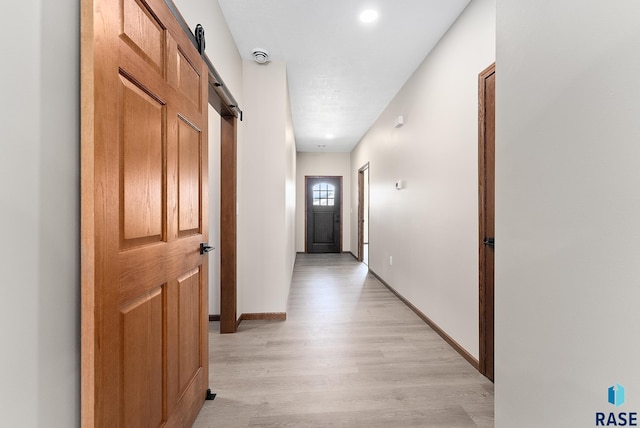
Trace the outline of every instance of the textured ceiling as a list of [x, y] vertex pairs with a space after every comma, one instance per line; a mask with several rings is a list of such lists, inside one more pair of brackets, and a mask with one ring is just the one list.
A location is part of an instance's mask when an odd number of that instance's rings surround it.
[[[285, 61], [287, 69], [295, 134], [298, 151], [349, 152], [356, 145], [402, 86], [471, 0], [218, 0], [243, 59], [252, 59], [253, 48], [262, 48], [268, 51], [272, 60]], [[367, 24], [361, 23], [358, 18], [362, 11], [369, 8], [379, 11], [378, 21]]]

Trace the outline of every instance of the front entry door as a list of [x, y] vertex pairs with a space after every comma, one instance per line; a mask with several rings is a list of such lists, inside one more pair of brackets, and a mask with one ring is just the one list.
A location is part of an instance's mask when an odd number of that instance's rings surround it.
[[199, 248], [208, 235], [207, 105], [208, 69], [163, 0], [82, 0], [82, 395], [82, 426], [111, 428], [190, 427], [205, 399], [208, 383], [208, 261]]
[[306, 177], [306, 248], [308, 253], [336, 253], [341, 252], [341, 201], [342, 177]]

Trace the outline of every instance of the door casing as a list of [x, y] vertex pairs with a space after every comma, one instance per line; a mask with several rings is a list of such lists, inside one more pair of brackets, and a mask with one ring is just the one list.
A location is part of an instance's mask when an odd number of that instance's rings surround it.
[[369, 168], [369, 163], [367, 163], [358, 170], [358, 242], [358, 254], [357, 261], [364, 262], [364, 251], [365, 221], [368, 228], [368, 218], [365, 219], [365, 198], [368, 199], [369, 195], [365, 193], [365, 172], [368, 172]]
[[238, 325], [237, 306], [237, 217], [236, 213], [237, 205], [237, 119], [227, 110], [221, 110], [221, 171], [220, 184], [221, 188], [220, 199], [220, 314], [220, 334], [235, 333]]
[[492, 381], [494, 377], [494, 248], [484, 243], [486, 238], [494, 238], [495, 208], [495, 63], [479, 74], [479, 230], [479, 358], [479, 371]]

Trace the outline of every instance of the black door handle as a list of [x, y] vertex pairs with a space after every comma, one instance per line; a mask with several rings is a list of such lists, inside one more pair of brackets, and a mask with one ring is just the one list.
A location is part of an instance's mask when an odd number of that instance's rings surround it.
[[215, 249], [214, 247], [208, 245], [208, 243], [201, 243], [200, 246], [200, 253], [201, 255], [209, 252]]
[[489, 248], [494, 248], [495, 246], [495, 238], [493, 237], [486, 237], [488, 238], [484, 238], [483, 243], [485, 245], [491, 247]]

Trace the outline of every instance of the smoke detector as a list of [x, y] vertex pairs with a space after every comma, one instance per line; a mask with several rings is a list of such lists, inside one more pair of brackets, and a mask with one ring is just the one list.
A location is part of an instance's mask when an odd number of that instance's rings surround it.
[[255, 61], [259, 64], [264, 64], [268, 62], [269, 62], [269, 54], [267, 50], [265, 49], [259, 48], [255, 48], [252, 53], [252, 55]]

